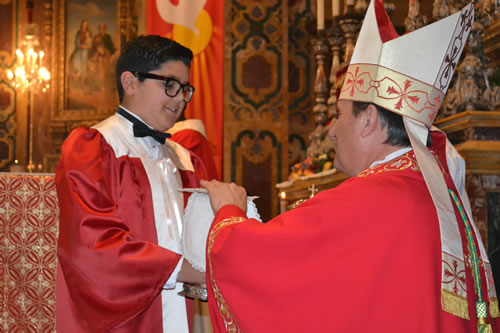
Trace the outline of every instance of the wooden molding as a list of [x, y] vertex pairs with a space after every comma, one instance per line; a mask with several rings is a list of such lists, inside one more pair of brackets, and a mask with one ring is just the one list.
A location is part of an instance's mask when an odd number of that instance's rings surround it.
[[478, 127], [500, 127], [500, 111], [466, 111], [455, 115], [441, 119], [440, 119], [435, 122], [435, 126], [439, 127], [443, 131], [448, 134], [469, 128]]
[[470, 140], [456, 145], [456, 149], [465, 160], [466, 162], [466, 169], [467, 174], [497, 175], [500, 175], [500, 141], [488, 141]]
[[[456, 149], [466, 161], [466, 174], [496, 175], [500, 174], [500, 141], [497, 140], [496, 133], [491, 141], [491, 138], [480, 140], [478, 136], [473, 136], [466, 140], [455, 145]], [[498, 139], [500, 139], [500, 111], [467, 111], [436, 121], [436, 125], [447, 134], [456, 133], [460, 131], [474, 130], [480, 128], [498, 128]]]

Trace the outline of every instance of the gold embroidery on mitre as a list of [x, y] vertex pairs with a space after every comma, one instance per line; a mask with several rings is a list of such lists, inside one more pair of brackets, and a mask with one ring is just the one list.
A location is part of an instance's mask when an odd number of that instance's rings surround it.
[[241, 217], [233, 217], [222, 220], [218, 223], [212, 230], [209, 235], [208, 240], [207, 253], [209, 268], [209, 277], [211, 282], [212, 288], [216, 302], [219, 313], [224, 322], [225, 328], [227, 332], [236, 333], [241, 331], [235, 317], [232, 313], [215, 281], [212, 268], [211, 259], [211, 253], [214, 242], [216, 237], [222, 229], [230, 225], [243, 222], [245, 219]]
[[409, 169], [419, 172], [420, 169], [416, 160], [412, 154], [409, 152], [399, 157], [389, 161], [383, 164], [375, 166], [376, 167], [366, 169], [360, 173], [358, 177], [365, 177], [378, 174], [382, 172], [393, 171], [399, 171]]
[[468, 307], [468, 303], [467, 299], [445, 289], [441, 289], [441, 301], [442, 309], [447, 312], [454, 315], [464, 319], [469, 319]]
[[373, 103], [393, 112], [403, 115], [420, 122], [430, 127], [435, 119], [440, 105], [444, 97], [442, 92], [433, 86], [403, 74], [379, 65], [369, 64], [351, 64], [347, 71], [340, 95], [339, 100], [348, 100]]

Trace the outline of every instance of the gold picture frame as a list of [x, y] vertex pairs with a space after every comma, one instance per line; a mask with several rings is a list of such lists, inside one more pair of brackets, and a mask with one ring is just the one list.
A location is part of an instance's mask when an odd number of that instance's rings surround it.
[[96, 122], [106, 117], [115, 111], [119, 101], [115, 86], [114, 71], [114, 64], [119, 54], [120, 46], [125, 42], [137, 36], [138, 27], [135, 0], [112, 0], [108, 1], [90, 0], [53, 0], [54, 15], [53, 20], [52, 77], [51, 102], [52, 108], [51, 120], [53, 132], [59, 132], [60, 136], [66, 136], [72, 128], [77, 127], [81, 123]]

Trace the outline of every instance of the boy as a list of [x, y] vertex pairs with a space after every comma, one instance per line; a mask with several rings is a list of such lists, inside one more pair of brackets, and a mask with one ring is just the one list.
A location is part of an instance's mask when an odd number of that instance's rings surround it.
[[163, 133], [173, 125], [194, 93], [194, 88], [188, 83], [192, 52], [174, 41], [158, 36], [141, 36], [124, 46], [116, 65], [116, 78], [120, 101], [118, 112], [91, 128], [78, 128], [73, 131], [62, 146], [62, 156], [56, 172], [56, 180], [60, 211], [60, 222], [58, 246], [57, 305], [57, 331], [65, 332], [188, 332], [186, 300], [177, 294], [181, 287], [178, 282], [205, 283], [205, 274], [195, 270], [180, 254], [181, 219], [186, 198], [179, 190], [184, 187], [198, 187], [198, 178], [205, 178], [205, 170], [200, 160], [176, 143], [165, 139], [168, 135]]

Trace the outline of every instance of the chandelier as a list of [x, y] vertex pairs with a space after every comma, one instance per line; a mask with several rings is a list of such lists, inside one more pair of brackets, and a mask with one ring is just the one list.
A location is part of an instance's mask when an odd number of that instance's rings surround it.
[[7, 77], [13, 84], [17, 91], [22, 93], [26, 92], [27, 110], [27, 154], [26, 158], [27, 164], [26, 168], [29, 173], [35, 171], [35, 165], [33, 162], [33, 139], [34, 135], [33, 131], [34, 115], [34, 94], [40, 92], [46, 92], [50, 86], [49, 82], [51, 77], [50, 73], [44, 65], [45, 52], [40, 47], [38, 26], [34, 23], [31, 23], [31, 16], [28, 24], [24, 25], [23, 37], [16, 52], [16, 61], [12, 70], [7, 70]]
[[23, 91], [23, 92], [29, 89], [32, 92], [36, 92], [40, 91], [44, 92], [50, 87], [49, 82], [51, 77], [49, 72], [43, 63], [45, 54], [43, 50], [40, 50], [40, 45], [38, 37], [38, 26], [34, 23], [29, 23], [24, 28], [25, 31], [23, 41], [22, 39], [20, 47], [16, 51], [16, 58], [17, 60], [14, 66], [14, 71], [9, 69], [7, 72], [7, 76], [9, 80], [13, 81], [15, 87]]

